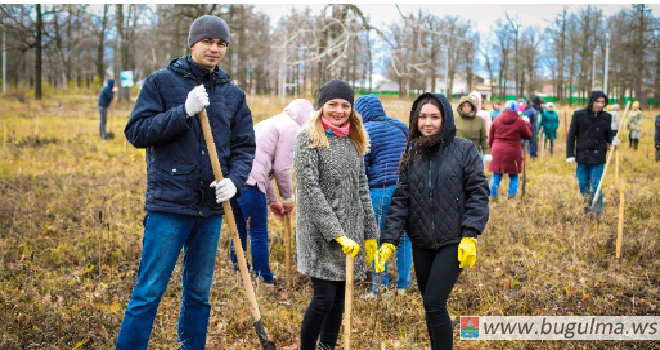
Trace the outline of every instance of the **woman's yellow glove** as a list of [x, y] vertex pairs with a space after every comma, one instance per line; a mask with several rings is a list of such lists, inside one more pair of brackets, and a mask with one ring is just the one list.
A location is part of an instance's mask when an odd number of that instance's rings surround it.
[[360, 248], [360, 247], [356, 242], [349, 238], [345, 235], [343, 235], [336, 238], [334, 239], [342, 246], [342, 250], [344, 254], [352, 254], [353, 259], [358, 253]]
[[396, 249], [395, 245], [388, 243], [383, 243], [381, 247], [376, 254], [375, 259], [375, 264], [374, 269], [376, 273], [380, 273], [385, 271], [385, 265], [391, 255]]
[[458, 254], [459, 268], [463, 268], [467, 267], [472, 268], [476, 261], [476, 239], [472, 237], [463, 237], [458, 247]]
[[375, 239], [368, 239], [364, 241], [366, 242], [365, 243], [366, 263], [368, 266], [371, 265], [374, 260], [375, 255], [378, 249], [377, 244], [377, 240]]

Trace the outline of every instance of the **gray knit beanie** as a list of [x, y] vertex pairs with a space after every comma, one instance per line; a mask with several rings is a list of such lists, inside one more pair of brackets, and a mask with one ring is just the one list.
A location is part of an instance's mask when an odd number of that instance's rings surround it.
[[224, 20], [216, 16], [204, 15], [194, 20], [190, 27], [188, 42], [189, 47], [191, 47], [197, 42], [203, 39], [219, 39], [229, 44], [230, 40], [230, 29]]
[[354, 103], [354, 91], [350, 85], [346, 82], [342, 80], [337, 79], [333, 79], [326, 82], [323, 86], [319, 94], [318, 103], [318, 108], [320, 108], [328, 101], [333, 99], [340, 98], [348, 101], [353, 107]]

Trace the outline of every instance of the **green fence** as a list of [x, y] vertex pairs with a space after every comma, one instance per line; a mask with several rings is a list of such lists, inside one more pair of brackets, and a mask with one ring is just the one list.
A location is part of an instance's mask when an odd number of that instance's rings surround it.
[[[380, 91], [374, 90], [369, 93], [369, 91], [363, 90], [355, 91], [356, 95], [366, 95], [370, 94], [388, 96], [399, 96], [398, 91]], [[588, 102], [588, 97], [584, 97], [580, 98], [573, 95], [570, 99], [570, 104], [586, 105]], [[547, 102], [567, 104], [569, 103], [569, 98], [564, 98], [562, 102], [555, 96], [541, 96]], [[618, 98], [614, 97], [608, 97], [609, 104], [621, 104]], [[503, 101], [515, 100], [519, 98], [514, 95], [506, 95]], [[628, 103], [628, 101], [635, 101], [635, 99], [630, 97], [625, 97], [623, 104], [624, 105]], [[499, 95], [491, 95], [490, 101], [500, 100]], [[653, 97], [647, 101], [647, 105], [653, 106], [654, 102]], [[452, 100], [456, 100], [461, 96], [458, 94], [452, 95]], [[528, 98], [524, 95], [523, 99], [527, 100]]]
[[400, 92], [396, 91], [377, 91], [375, 90], [371, 91], [371, 93], [368, 91], [363, 91], [359, 90], [354, 92], [357, 95], [366, 95], [370, 94], [375, 95], [394, 96], [398, 96]]
[[[608, 97], [608, 104], [621, 104], [626, 105], [630, 101], [635, 101], [635, 99], [631, 97], [625, 97], [622, 104], [617, 97]], [[552, 103], [560, 102], [563, 104], [568, 104], [570, 99], [565, 98], [561, 101], [555, 96], [542, 96], [543, 100], [547, 102], [554, 102]], [[584, 105], [588, 104], [588, 98], [586, 97], [579, 98], [573, 95], [570, 100], [570, 104], [575, 104]], [[512, 100], [516, 100], [519, 98], [517, 96], [507, 95], [504, 100], [507, 101]], [[654, 99], [652, 98], [647, 100], [647, 105], [651, 106], [654, 105]], [[490, 101], [500, 100], [499, 96], [491, 96]], [[523, 99], [527, 99], [526, 95]]]

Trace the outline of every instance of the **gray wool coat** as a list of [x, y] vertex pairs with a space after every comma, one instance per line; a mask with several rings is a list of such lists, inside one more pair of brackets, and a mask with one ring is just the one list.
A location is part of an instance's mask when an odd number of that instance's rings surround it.
[[354, 261], [354, 280], [365, 279], [367, 271], [365, 261], [364, 240], [377, 238], [377, 229], [370, 197], [363, 156], [358, 153], [349, 138], [339, 138], [332, 134], [327, 134], [329, 146], [328, 150], [320, 147], [311, 149], [310, 128], [309, 124], [302, 127], [296, 137], [294, 149], [294, 163], [297, 201], [296, 222], [297, 268], [299, 272], [312, 277], [332, 281], [345, 281], [346, 257], [335, 238], [345, 235], [360, 245], [360, 250]]

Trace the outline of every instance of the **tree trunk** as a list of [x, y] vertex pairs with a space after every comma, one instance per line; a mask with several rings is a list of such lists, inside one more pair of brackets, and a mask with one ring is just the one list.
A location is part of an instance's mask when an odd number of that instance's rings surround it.
[[41, 9], [41, 5], [37, 3], [36, 8], [36, 40], [35, 47], [36, 51], [35, 70], [35, 100], [42, 100], [42, 86], [41, 82], [42, 72], [42, 32], [43, 26]]
[[[99, 35], [99, 41], [97, 51], [97, 74], [102, 84], [105, 78], [104, 53], [104, 41], [108, 18], [108, 13], [109, 5], [104, 3], [103, 15], [102, 20], [102, 24]], [[114, 72], [117, 72], [116, 68]]]

